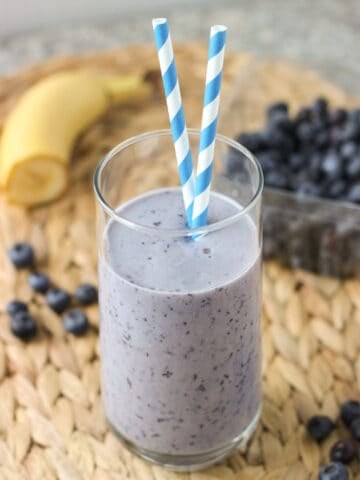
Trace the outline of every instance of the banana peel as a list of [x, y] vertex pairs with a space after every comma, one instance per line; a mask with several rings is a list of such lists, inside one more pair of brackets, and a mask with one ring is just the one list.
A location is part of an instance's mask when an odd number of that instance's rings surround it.
[[60, 196], [67, 187], [70, 158], [75, 141], [80, 134], [106, 112], [113, 103], [127, 103], [134, 100], [142, 101], [151, 95], [152, 87], [141, 75], [104, 75], [99, 73], [86, 71], [72, 71], [53, 74], [31, 87], [19, 100], [5, 122], [0, 143], [0, 184], [4, 189], [9, 200], [26, 206], [33, 206], [48, 202]]

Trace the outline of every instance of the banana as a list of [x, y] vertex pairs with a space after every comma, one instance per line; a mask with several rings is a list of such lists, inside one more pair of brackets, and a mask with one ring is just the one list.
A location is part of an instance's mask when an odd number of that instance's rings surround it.
[[150, 84], [144, 81], [140, 74], [115, 76], [86, 71], [72, 71], [53, 74], [30, 88], [19, 100], [5, 122], [2, 134], [0, 158], [0, 184], [4, 187], [8, 200], [28, 206], [36, 205], [48, 202], [58, 197], [67, 187], [70, 158], [74, 143], [80, 133], [88, 127], [107, 110], [110, 105], [117, 102], [124, 102], [147, 98], [152, 90]]

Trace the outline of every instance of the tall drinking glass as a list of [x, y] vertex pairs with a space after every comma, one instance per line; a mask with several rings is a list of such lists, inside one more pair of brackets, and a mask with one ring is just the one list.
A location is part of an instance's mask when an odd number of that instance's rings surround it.
[[[220, 135], [216, 138], [212, 189], [209, 206], [208, 225], [192, 231], [187, 228], [181, 190], [179, 186], [171, 132], [166, 130], [152, 132], [132, 138], [115, 147], [99, 164], [95, 176], [97, 208], [102, 396], [108, 422], [116, 433], [131, 449], [145, 458], [177, 470], [198, 469], [215, 462], [246, 441], [254, 430], [259, 419], [261, 404], [261, 200], [263, 177], [257, 161], [246, 149], [234, 141]], [[229, 181], [222, 174], [224, 161], [231, 161], [233, 151], [239, 152], [242, 169], [236, 180]], [[199, 131], [189, 130], [192, 155], [196, 159], [199, 137]]]

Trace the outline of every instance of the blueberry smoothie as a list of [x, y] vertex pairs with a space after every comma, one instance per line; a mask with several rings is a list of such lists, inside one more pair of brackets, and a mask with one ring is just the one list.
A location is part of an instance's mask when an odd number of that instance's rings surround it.
[[[122, 218], [137, 224], [153, 227], [149, 234], [149, 229], [135, 229], [113, 219], [109, 221], [103, 233], [103, 249], [99, 260], [101, 361], [102, 377], [102, 392], [106, 415], [112, 427], [125, 439], [144, 451], [173, 456], [198, 455], [227, 447], [255, 426], [259, 414], [261, 399], [261, 324], [261, 265], [258, 235], [252, 219], [246, 214], [227, 226], [194, 239], [166, 234], [166, 229], [184, 229], [186, 222], [181, 191], [178, 187], [151, 191], [121, 206], [117, 211]], [[230, 198], [213, 192], [210, 199], [208, 225], [223, 220], [239, 212], [241, 206]]]

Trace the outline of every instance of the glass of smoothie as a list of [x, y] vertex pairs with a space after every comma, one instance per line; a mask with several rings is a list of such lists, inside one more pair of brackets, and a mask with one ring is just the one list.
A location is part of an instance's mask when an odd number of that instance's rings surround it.
[[[182, 194], [179, 184], [171, 131], [164, 130], [151, 132], [128, 139], [113, 149], [98, 165], [94, 179], [97, 202], [97, 227], [99, 283], [101, 367], [101, 387], [106, 416], [111, 428], [131, 450], [149, 460], [176, 470], [195, 470], [216, 462], [247, 441], [258, 423], [261, 407], [261, 201], [263, 178], [259, 165], [251, 153], [235, 141], [220, 135], [216, 137], [213, 178], [207, 226], [191, 231], [187, 226]], [[243, 167], [234, 182], [222, 175], [224, 158], [235, 151]], [[198, 155], [199, 131], [188, 130], [193, 160]]]

